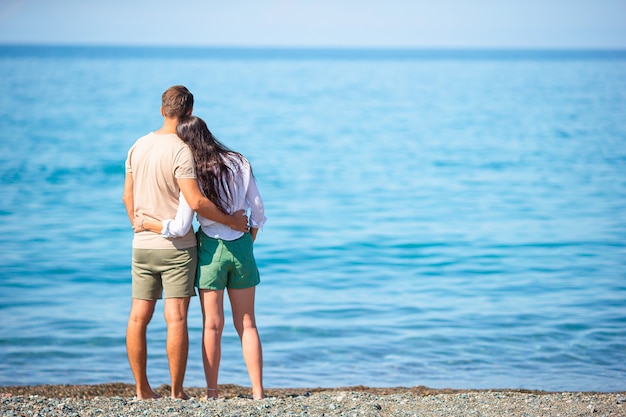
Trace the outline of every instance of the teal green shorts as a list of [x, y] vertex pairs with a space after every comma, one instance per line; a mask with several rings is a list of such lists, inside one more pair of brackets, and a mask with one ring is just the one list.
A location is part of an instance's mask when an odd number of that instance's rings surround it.
[[194, 279], [196, 271], [197, 253], [196, 246], [185, 249], [132, 249], [132, 298], [151, 300], [161, 299], [165, 291], [165, 298], [182, 298], [195, 296]]
[[226, 288], [239, 289], [254, 287], [260, 283], [259, 273], [253, 253], [253, 243], [251, 235], [247, 233], [240, 238], [233, 241], [229, 241], [211, 238], [200, 230], [196, 233], [198, 246], [198, 262], [195, 285], [200, 289], [221, 290]]

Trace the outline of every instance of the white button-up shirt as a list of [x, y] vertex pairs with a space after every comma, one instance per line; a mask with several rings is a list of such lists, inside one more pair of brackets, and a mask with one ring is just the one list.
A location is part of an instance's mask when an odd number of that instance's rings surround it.
[[[252, 173], [250, 163], [245, 158], [241, 161], [236, 160], [231, 164], [234, 174], [235, 184], [229, 184], [232, 204], [229, 210], [230, 214], [243, 209], [248, 213], [250, 226], [254, 228], [261, 228], [265, 223], [267, 219], [264, 214], [264, 205]], [[182, 236], [186, 234], [192, 226], [194, 213], [181, 193], [177, 213], [175, 219], [162, 220], [162, 236], [168, 238]], [[226, 225], [205, 218], [198, 214], [197, 218], [204, 233], [213, 238], [232, 241], [241, 237], [244, 233], [233, 229]]]

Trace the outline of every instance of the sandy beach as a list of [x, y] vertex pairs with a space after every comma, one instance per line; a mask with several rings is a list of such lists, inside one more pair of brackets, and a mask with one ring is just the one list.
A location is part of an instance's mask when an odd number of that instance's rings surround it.
[[0, 414], [4, 416], [225, 416], [415, 416], [423, 417], [458, 416], [483, 416], [487, 417], [504, 416], [626, 416], [626, 392], [552, 392], [521, 390], [468, 390], [432, 389], [422, 386], [407, 388], [372, 388], [360, 386], [337, 388], [315, 388], [307, 389], [271, 388], [266, 390], [267, 398], [259, 401], [250, 400], [250, 388], [233, 385], [220, 385], [220, 399], [207, 401], [203, 399], [203, 388], [185, 388], [190, 400], [173, 400], [167, 397], [169, 388], [165, 384], [156, 390], [163, 398], [155, 400], [143, 401], [134, 398], [134, 388], [131, 384], [112, 383], [96, 385], [63, 385], [7, 386], [0, 387]]

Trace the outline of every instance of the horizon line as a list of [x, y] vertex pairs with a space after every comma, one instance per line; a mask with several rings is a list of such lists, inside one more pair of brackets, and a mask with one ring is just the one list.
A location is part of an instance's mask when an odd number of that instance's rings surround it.
[[416, 48], [348, 47], [234, 46], [115, 45], [55, 44], [0, 44], [0, 59], [33, 58], [140, 59], [206, 59], [229, 60], [349, 60], [361, 61], [365, 60], [402, 61], [425, 60], [578, 60], [584, 59], [622, 61], [626, 60], [626, 49], [570, 49], [490, 48]]
[[299, 50], [322, 51], [326, 50], [347, 51], [447, 51], [451, 52], [462, 51], [475, 51], [496, 52], [501, 51], [536, 52], [577, 52], [615, 52], [626, 51], [626, 46], [615, 47], [603, 46], [468, 46], [449, 46], [429, 46], [359, 45], [280, 45], [206, 44], [144, 44], [140, 43], [134, 44], [108, 43], [40, 42], [6, 42], [0, 41], [0, 47], [57, 47], [90, 48], [169, 49], [179, 48], [186, 49], [225, 49], [294, 51]]

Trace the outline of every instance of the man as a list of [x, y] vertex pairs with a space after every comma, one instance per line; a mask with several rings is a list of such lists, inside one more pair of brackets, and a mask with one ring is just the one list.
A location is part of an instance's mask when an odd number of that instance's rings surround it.
[[[188, 398], [182, 389], [188, 354], [187, 314], [191, 295], [195, 296], [194, 283], [197, 260], [195, 235], [192, 230], [181, 238], [165, 238], [158, 234], [147, 231], [135, 233], [133, 241], [132, 272], [132, 303], [126, 337], [127, 351], [130, 365], [136, 384], [137, 399], [149, 399], [158, 397], [149, 384], [146, 371], [147, 355], [146, 331], [153, 314], [157, 299], [165, 294], [164, 313], [167, 326], [166, 346], [171, 378], [171, 398]], [[161, 128], [137, 140], [128, 152], [123, 199], [131, 225], [136, 215], [154, 219], [167, 219], [176, 217], [180, 191], [193, 210], [210, 219], [227, 224], [240, 231], [248, 231], [247, 218], [242, 210], [230, 216], [222, 212], [201, 193], [197, 183], [192, 153], [176, 134], [176, 126], [181, 118], [191, 114], [193, 107], [193, 95], [183, 86], [172, 86], [163, 93], [161, 111], [164, 121]]]

